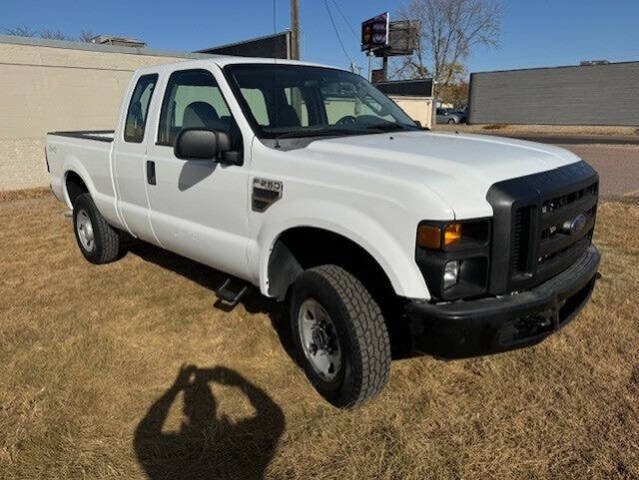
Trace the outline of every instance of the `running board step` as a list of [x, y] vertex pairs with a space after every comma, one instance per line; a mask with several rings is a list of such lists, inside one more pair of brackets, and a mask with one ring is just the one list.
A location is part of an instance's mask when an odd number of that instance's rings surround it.
[[231, 308], [237, 305], [248, 289], [248, 285], [240, 281], [227, 278], [218, 289], [217, 287], [216, 294], [219, 302], [220, 302]]

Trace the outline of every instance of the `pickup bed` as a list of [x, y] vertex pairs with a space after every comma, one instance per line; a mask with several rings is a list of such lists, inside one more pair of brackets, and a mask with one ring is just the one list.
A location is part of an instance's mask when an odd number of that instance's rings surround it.
[[411, 350], [453, 359], [498, 352], [535, 344], [565, 325], [588, 300], [598, 274], [599, 254], [592, 242], [598, 198], [598, 174], [574, 154], [556, 147], [503, 138], [425, 131], [362, 77], [337, 69], [299, 62], [217, 56], [206, 59], [145, 68], [135, 72], [126, 91], [116, 131], [56, 132], [48, 135], [46, 150], [53, 193], [73, 210], [74, 233], [83, 256], [97, 265], [121, 258], [123, 238], [132, 236], [228, 273], [228, 280], [216, 291], [219, 299], [234, 306], [251, 283], [264, 295], [286, 302], [292, 336], [302, 365], [311, 383], [329, 401], [338, 407], [353, 407], [381, 392], [389, 377], [392, 345], [408, 338]]

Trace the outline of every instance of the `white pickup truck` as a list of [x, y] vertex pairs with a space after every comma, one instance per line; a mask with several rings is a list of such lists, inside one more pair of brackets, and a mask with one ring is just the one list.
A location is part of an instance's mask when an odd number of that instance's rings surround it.
[[429, 132], [419, 127], [397, 106], [360, 76], [338, 69], [291, 61], [215, 56], [206, 59], [145, 68], [136, 72], [127, 88], [116, 131], [50, 132], [46, 149], [53, 193], [73, 210], [73, 222], [79, 248], [88, 261], [99, 264], [119, 259], [123, 236], [132, 236], [225, 272], [229, 280], [216, 291], [219, 299], [234, 305], [250, 283], [264, 295], [288, 302], [291, 330], [300, 361], [311, 383], [329, 401], [339, 407], [353, 407], [381, 391], [389, 378], [392, 336], [411, 339], [411, 350], [454, 359], [533, 345], [566, 324], [588, 300], [598, 274], [599, 253], [592, 243], [598, 197], [598, 174], [574, 154], [556, 147], [496, 137]]

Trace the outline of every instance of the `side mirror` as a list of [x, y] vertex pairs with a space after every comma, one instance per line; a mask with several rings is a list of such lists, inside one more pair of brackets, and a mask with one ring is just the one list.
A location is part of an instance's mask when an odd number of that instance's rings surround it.
[[230, 151], [231, 147], [231, 142], [230, 137], [227, 133], [205, 129], [193, 128], [187, 128], [181, 130], [176, 137], [174, 147], [174, 153], [177, 158], [187, 160], [213, 160], [225, 164], [236, 165], [240, 164], [240, 157], [239, 152]]

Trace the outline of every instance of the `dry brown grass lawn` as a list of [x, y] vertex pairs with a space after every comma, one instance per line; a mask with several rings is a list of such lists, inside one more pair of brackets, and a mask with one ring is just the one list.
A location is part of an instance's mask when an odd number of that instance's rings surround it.
[[[596, 238], [603, 255], [602, 278], [588, 307], [565, 329], [534, 348], [485, 358], [446, 362], [427, 357], [393, 362], [390, 385], [379, 399], [356, 411], [336, 411], [319, 398], [282, 346], [276, 329], [278, 310], [255, 295], [229, 313], [213, 308], [217, 273], [152, 247], [137, 248], [120, 261], [100, 268], [85, 262], [76, 246], [69, 219], [62, 216], [63, 207], [47, 196], [38, 198], [17, 198], [0, 202], [0, 478], [144, 478], [145, 473], [160, 478], [240, 478], [373, 478], [377, 479], [536, 478], [639, 478], [639, 218], [639, 206], [628, 203], [606, 203], [601, 206]], [[182, 364], [196, 364], [200, 369], [189, 387], [171, 388]]]

